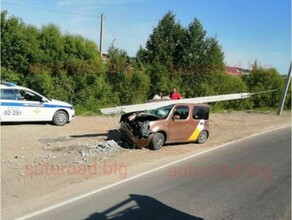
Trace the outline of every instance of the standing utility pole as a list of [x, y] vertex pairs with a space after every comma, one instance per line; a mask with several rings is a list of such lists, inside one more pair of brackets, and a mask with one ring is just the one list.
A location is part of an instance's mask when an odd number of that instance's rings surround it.
[[290, 66], [289, 71], [287, 75], [285, 86], [283, 90], [283, 92], [281, 98], [280, 104], [278, 109], [278, 113], [276, 114], [281, 115], [282, 113], [282, 111], [284, 106], [285, 100], [289, 85], [291, 77], [291, 68], [292, 62], [290, 62]]
[[102, 53], [103, 45], [103, 26], [104, 16], [105, 15], [101, 14], [101, 18], [100, 29], [100, 52], [101, 58], [103, 53], [103, 51]]

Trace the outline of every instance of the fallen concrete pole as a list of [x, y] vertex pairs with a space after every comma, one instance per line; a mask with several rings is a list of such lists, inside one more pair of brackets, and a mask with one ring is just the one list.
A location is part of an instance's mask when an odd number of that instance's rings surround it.
[[168, 105], [172, 104], [185, 103], [194, 103], [192, 104], [206, 103], [231, 100], [244, 99], [248, 98], [252, 95], [249, 93], [238, 93], [234, 94], [228, 94], [224, 95], [208, 96], [204, 97], [190, 98], [175, 100], [167, 100], [151, 102], [140, 104], [133, 105], [119, 106], [117, 107], [100, 109], [101, 113], [104, 114], [110, 114], [127, 113], [137, 111], [149, 110], [154, 109]]

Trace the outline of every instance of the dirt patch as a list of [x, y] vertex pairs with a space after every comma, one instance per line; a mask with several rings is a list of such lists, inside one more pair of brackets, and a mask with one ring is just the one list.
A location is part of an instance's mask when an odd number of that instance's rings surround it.
[[274, 114], [258, 114], [250, 112], [232, 112], [234, 113], [212, 114], [210, 120], [210, 137], [204, 145], [193, 144], [169, 145], [156, 152], [147, 149], [137, 150], [129, 149], [120, 146], [120, 134], [118, 128], [119, 116], [111, 117], [78, 117], [69, 124], [63, 127], [58, 127], [48, 124], [10, 124], [1, 126], [1, 144], [2, 156], [1, 161], [2, 185], [2, 218], [7, 219], [12, 219], [16, 216], [20, 216], [79, 194], [85, 191], [92, 190], [113, 182], [123, 179], [151, 168], [200, 151], [259, 132], [279, 127], [289, 126], [291, 122], [290, 112], [284, 112], [281, 117]]

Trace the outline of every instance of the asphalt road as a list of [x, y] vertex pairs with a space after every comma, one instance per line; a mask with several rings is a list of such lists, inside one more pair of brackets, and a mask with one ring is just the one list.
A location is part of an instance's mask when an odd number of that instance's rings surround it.
[[157, 219], [161, 220], [178, 219], [190, 220], [205, 219], [223, 220], [234, 219], [266, 219], [291, 219], [291, 128], [289, 127], [249, 138], [187, 160], [135, 179], [95, 194], [36, 216], [30, 219], [60, 219], [65, 220], [84, 219], [88, 220], [99, 219], [125, 219], [129, 220], [148, 219]]

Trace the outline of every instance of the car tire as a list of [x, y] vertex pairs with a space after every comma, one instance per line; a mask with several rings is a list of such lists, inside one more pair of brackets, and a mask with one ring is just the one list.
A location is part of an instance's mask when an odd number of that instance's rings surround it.
[[202, 144], [205, 143], [208, 138], [208, 132], [206, 130], [202, 130], [204, 131], [201, 131], [198, 137], [197, 142], [198, 144]]
[[164, 144], [165, 140], [165, 136], [161, 133], [157, 133], [153, 134], [153, 135], [150, 142], [149, 147], [152, 150], [159, 150]]
[[68, 121], [69, 120], [68, 115], [65, 111], [59, 110], [61, 111], [57, 111], [54, 115], [53, 120], [53, 124], [54, 124], [58, 126], [64, 126]]

